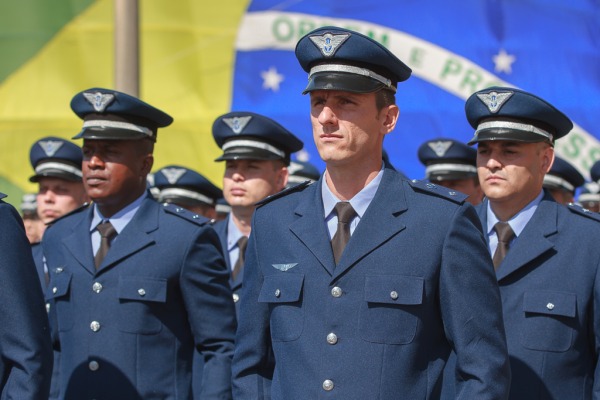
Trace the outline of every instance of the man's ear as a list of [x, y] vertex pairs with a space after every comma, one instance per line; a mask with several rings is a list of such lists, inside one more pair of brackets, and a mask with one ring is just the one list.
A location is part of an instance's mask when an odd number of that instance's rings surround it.
[[387, 106], [381, 111], [385, 111], [383, 123], [382, 127], [384, 135], [389, 133], [394, 130], [399, 117], [400, 111], [398, 106], [394, 104]]

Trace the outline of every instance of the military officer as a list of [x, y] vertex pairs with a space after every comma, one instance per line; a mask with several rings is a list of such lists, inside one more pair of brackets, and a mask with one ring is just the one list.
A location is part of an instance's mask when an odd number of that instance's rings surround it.
[[600, 341], [600, 315], [597, 311], [600, 289], [600, 247], [597, 239], [600, 234], [600, 217], [577, 206], [563, 207], [543, 188], [544, 176], [550, 171], [554, 158], [554, 142], [565, 136], [574, 127], [568, 117], [540, 97], [518, 89], [503, 87], [493, 87], [473, 93], [466, 102], [466, 117], [476, 133], [469, 144], [477, 144], [477, 165], [479, 178], [486, 198], [477, 208], [494, 261], [501, 296], [512, 375], [510, 399], [596, 399], [599, 392], [598, 345]]
[[[46, 225], [58, 218], [84, 205], [89, 199], [82, 182], [82, 174], [81, 170], [82, 156], [81, 148], [70, 141], [57, 137], [43, 137], [35, 142], [30, 149], [30, 163], [35, 173], [28, 180], [39, 185], [36, 197], [37, 213], [44, 225], [42, 236]], [[42, 287], [46, 288], [47, 280], [47, 270], [45, 272], [40, 242], [32, 243], [32, 252]]]
[[288, 168], [289, 174], [288, 179], [288, 183], [286, 187], [290, 187], [307, 181], [313, 182], [317, 181], [320, 177], [320, 173], [316, 166], [306, 161], [300, 161], [296, 160], [291, 162]]
[[577, 199], [577, 203], [581, 205], [584, 208], [594, 212], [600, 212], [600, 184], [594, 181], [584, 184], [581, 190]]
[[557, 202], [566, 205], [574, 202], [576, 190], [585, 183], [585, 180], [581, 173], [572, 165], [567, 161], [557, 156], [555, 156], [554, 162], [549, 172], [544, 177], [543, 186], [552, 196]]
[[[226, 399], [231, 397], [230, 369], [235, 327], [235, 310], [218, 238], [207, 219], [177, 206], [157, 204], [146, 189], [147, 176], [153, 165], [153, 150], [158, 128], [167, 126], [173, 121], [170, 116], [132, 96], [112, 90], [95, 88], [78, 93], [71, 102], [71, 109], [84, 120], [82, 131], [74, 138], [83, 139], [83, 181], [93, 205], [56, 221], [47, 229], [43, 242], [43, 248], [51, 278], [48, 294], [52, 302], [61, 357], [60, 370], [60, 398], [65, 399]], [[205, 357], [203, 376], [191, 366], [195, 348]], [[192, 393], [192, 379], [204, 382], [201, 392]]]
[[195, 171], [185, 167], [174, 165], [170, 165], [162, 168], [155, 173], [154, 181], [155, 185], [159, 190], [158, 200], [162, 203], [173, 203], [210, 219], [216, 218], [216, 200], [222, 197], [222, 190], [216, 186], [201, 174]]
[[[2, 224], [0, 231], [0, 368], [1, 375], [0, 394], [1, 399], [17, 399], [48, 400], [52, 371], [52, 351], [48, 321], [45, 310], [42, 291], [39, 285], [29, 245], [21, 218], [13, 206], [0, 200], [0, 220]], [[0, 194], [1, 199], [7, 196]]]
[[243, 280], [244, 255], [248, 238], [251, 232], [251, 221], [257, 202], [284, 189], [288, 181], [290, 158], [291, 154], [302, 149], [303, 143], [289, 131], [271, 118], [251, 112], [231, 112], [218, 117], [213, 124], [212, 131], [215, 142], [224, 152], [216, 161], [225, 163], [225, 170], [223, 180], [223, 194], [232, 211], [226, 219], [215, 224], [215, 229], [219, 236], [231, 274], [230, 282], [237, 311], [239, 311], [239, 296]]
[[469, 196], [466, 200], [475, 206], [482, 201], [483, 195], [477, 176], [476, 161], [476, 150], [456, 140], [445, 138], [437, 138], [425, 142], [418, 148], [418, 157], [421, 163], [426, 167], [425, 171], [426, 177], [429, 181], [451, 189], [459, 191]]
[[27, 193], [22, 196], [22, 201], [20, 205], [21, 216], [23, 220], [27, 238], [31, 244], [38, 243], [41, 241], [42, 234], [45, 227], [44, 223], [40, 219], [37, 213], [36, 193]]
[[309, 77], [305, 92], [310, 95], [310, 116], [315, 144], [327, 168], [315, 184], [298, 185], [263, 201], [254, 214], [247, 257], [233, 368], [234, 399], [344, 399], [349, 400], [438, 398], [440, 391], [442, 369], [452, 347], [460, 354], [455, 377], [464, 399], [502, 399], [506, 395], [510, 377], [498, 291], [491, 262], [476, 213], [463, 195], [433, 184], [407, 181], [384, 164], [382, 154], [383, 137], [393, 131], [400, 111], [394, 100], [397, 84], [409, 78], [411, 70], [385, 47], [363, 34], [332, 26], [316, 29], [299, 40], [295, 54]]

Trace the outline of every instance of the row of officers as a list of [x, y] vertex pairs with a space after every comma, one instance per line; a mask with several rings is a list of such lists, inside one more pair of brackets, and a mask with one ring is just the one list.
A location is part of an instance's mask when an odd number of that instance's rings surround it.
[[[374, 399], [600, 399], [598, 356], [600, 349], [600, 245], [600, 215], [572, 203], [575, 190], [585, 180], [572, 166], [554, 156], [554, 144], [574, 127], [567, 116], [539, 96], [513, 87], [491, 87], [473, 93], [465, 103], [466, 117], [475, 133], [467, 144], [441, 138], [423, 143], [418, 156], [426, 167], [426, 181], [408, 180], [384, 158], [383, 138], [393, 132], [400, 112], [394, 97], [399, 83], [409, 79], [412, 70], [379, 43], [359, 33], [330, 25], [308, 33], [296, 44], [296, 57], [308, 76], [307, 89], [315, 145], [327, 168], [304, 175], [300, 183], [289, 184], [293, 175], [304, 167], [290, 159], [304, 144], [275, 120], [250, 112], [232, 112], [215, 119], [211, 133], [223, 153], [216, 161], [225, 163], [222, 191], [196, 172], [173, 164], [153, 173], [154, 196], [148, 186], [158, 129], [172, 124], [170, 115], [130, 95], [98, 87], [75, 94], [70, 106], [84, 124], [74, 139], [84, 140], [81, 148], [70, 141], [47, 136], [31, 147], [32, 181], [39, 184], [36, 210], [45, 227], [41, 242], [29, 246], [21, 218], [12, 206], [2, 203], [0, 313], [0, 348], [3, 398], [36, 399], [234, 399], [238, 400]], [[222, 219], [217, 214], [218, 199], [223, 197], [231, 211]]]

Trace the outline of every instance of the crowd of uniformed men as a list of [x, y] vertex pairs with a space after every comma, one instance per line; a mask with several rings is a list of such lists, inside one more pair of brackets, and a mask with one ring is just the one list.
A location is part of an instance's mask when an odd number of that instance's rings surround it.
[[573, 128], [570, 119], [545, 100], [517, 88], [491, 87], [472, 94], [465, 104], [466, 117], [475, 132], [468, 144], [442, 137], [424, 142], [417, 153], [425, 168], [425, 180], [409, 180], [388, 162], [383, 146], [384, 137], [393, 131], [400, 112], [395, 100], [397, 85], [411, 76], [411, 70], [384, 46], [359, 33], [336, 27], [321, 27], [301, 38], [295, 53], [307, 76], [313, 139], [326, 168], [322, 174], [311, 164], [290, 159], [304, 144], [290, 131], [268, 117], [250, 112], [230, 112], [215, 119], [211, 133], [223, 153], [216, 161], [226, 164], [221, 189], [193, 169], [171, 164], [153, 172], [153, 151], [159, 129], [172, 124], [170, 115], [128, 94], [97, 87], [75, 94], [70, 107], [84, 123], [76, 138], [83, 146], [57, 137], [45, 137], [32, 144], [30, 158], [39, 192], [24, 197], [20, 217], [11, 205], [0, 202], [2, 220], [0, 348], [3, 398], [36, 399], [399, 399], [600, 399], [598, 359], [600, 344], [600, 215], [600, 162], [593, 166], [589, 184], [572, 165], [554, 155], [554, 143]]

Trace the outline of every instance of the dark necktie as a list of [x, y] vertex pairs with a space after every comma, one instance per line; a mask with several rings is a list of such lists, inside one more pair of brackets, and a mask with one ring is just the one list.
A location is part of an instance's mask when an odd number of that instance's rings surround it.
[[96, 228], [101, 236], [100, 246], [94, 258], [95, 262], [96, 269], [98, 269], [109, 250], [111, 241], [116, 235], [117, 233], [115, 229], [110, 222], [106, 221], [99, 224]]
[[332, 248], [336, 265], [338, 264], [346, 245], [350, 238], [350, 223], [356, 215], [356, 213], [349, 202], [338, 202], [334, 208], [338, 218], [338, 223], [337, 230], [331, 241]]
[[507, 253], [509, 248], [509, 244], [515, 235], [514, 232], [508, 223], [504, 222], [499, 222], [495, 224], [494, 229], [497, 233], [498, 243], [496, 250], [493, 257], [493, 263], [496, 270], [500, 264], [505, 257]]
[[246, 236], [241, 236], [238, 240], [237, 244], [239, 249], [239, 255], [237, 260], [232, 271], [232, 278], [234, 281], [243, 268], [245, 259], [245, 253], [247, 245], [248, 239]]

